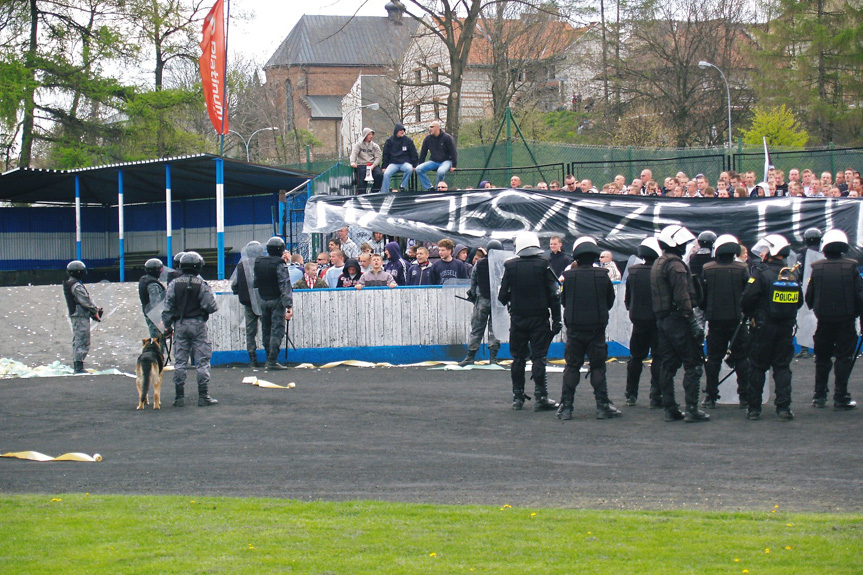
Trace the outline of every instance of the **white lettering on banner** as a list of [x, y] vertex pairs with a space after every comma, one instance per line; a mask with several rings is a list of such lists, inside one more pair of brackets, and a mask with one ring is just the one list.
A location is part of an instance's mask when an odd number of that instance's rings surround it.
[[858, 211], [857, 226], [857, 232], [856, 237], [853, 241], [856, 243], [860, 242], [861, 238], [863, 238], [863, 209], [861, 209], [860, 204], [861, 200], [857, 199], [858, 200], [854, 200]]
[[791, 202], [792, 212], [792, 233], [793, 239], [799, 242], [803, 242], [803, 234], [800, 223], [801, 221], [801, 203], [800, 198], [792, 198]]
[[550, 218], [564, 207], [564, 202], [557, 202], [551, 206], [551, 207], [544, 215], [539, 221], [534, 228], [534, 231], [538, 232], [543, 229], [543, 228]]
[[495, 213], [503, 218], [516, 220], [520, 222], [523, 226], [522, 230], [510, 230], [510, 236], [521, 231], [529, 231], [532, 226], [529, 220], [523, 216], [506, 210], [500, 207], [500, 201], [509, 197], [514, 197], [526, 200], [534, 199], [531, 195], [519, 192], [511, 191], [505, 191], [498, 194], [491, 202], [492, 209]]
[[757, 204], [758, 214], [757, 238], [761, 238], [767, 234], [767, 210], [773, 208], [778, 208], [781, 214], [779, 218], [773, 220], [774, 227], [777, 227], [777, 219], [784, 219], [782, 216], [792, 215], [787, 213], [787, 209], [792, 207], [793, 203], [789, 198], [778, 198], [773, 202], [760, 202]]
[[418, 203], [435, 202], [447, 202], [449, 205], [448, 213], [449, 217], [447, 225], [445, 229], [449, 231], [453, 231], [455, 223], [456, 202], [454, 196], [445, 196], [436, 194], [418, 198], [414, 201]]
[[461, 199], [460, 214], [458, 218], [458, 224], [457, 231], [461, 234], [477, 237], [483, 237], [487, 234], [485, 229], [473, 229], [468, 227], [467, 223], [468, 219], [482, 222], [488, 216], [488, 209], [487, 204], [483, 202], [479, 205], [479, 209], [471, 210], [467, 208], [471, 198], [476, 198], [480, 200], [487, 200], [491, 198], [491, 194], [487, 192], [473, 193], [464, 194]]
[[[680, 225], [681, 221], [663, 217], [660, 215], [663, 204], [657, 202], [654, 206], [653, 217], [653, 228], [656, 235], [661, 231], [661, 229], [669, 225]], [[667, 205], [672, 207], [681, 205], [677, 203], [670, 203]]]
[[836, 200], [830, 199], [826, 203], [825, 208], [826, 230], [831, 230], [834, 226], [833, 219], [833, 211]]
[[569, 206], [567, 217], [567, 229], [570, 235], [576, 236], [579, 235], [577, 228], [578, 210], [578, 206], [573, 204]]
[[211, 48], [210, 53], [210, 64], [213, 99], [214, 108], [217, 116], [220, 121], [222, 120], [222, 104], [220, 94], [220, 75], [217, 69], [217, 46], [215, 42], [211, 40], [210, 44]]
[[[621, 235], [622, 230], [626, 227], [629, 222], [640, 217], [645, 212], [646, 212], [649, 206], [647, 204], [619, 203], [612, 202], [612, 206], [633, 207], [637, 208], [623, 217], [617, 225], [609, 232], [608, 236], [612, 236]], [[626, 234], [627, 236], [631, 236], [633, 234]]]

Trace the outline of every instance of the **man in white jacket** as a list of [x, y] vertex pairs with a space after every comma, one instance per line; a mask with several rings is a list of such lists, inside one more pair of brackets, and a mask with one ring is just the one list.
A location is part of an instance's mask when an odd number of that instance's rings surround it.
[[370, 189], [372, 193], [380, 191], [383, 174], [380, 166], [382, 158], [382, 151], [379, 145], [373, 141], [375, 133], [371, 128], [364, 128], [361, 137], [357, 142], [353, 144], [350, 156], [350, 165], [355, 169], [358, 193], [364, 193], [368, 188], [368, 183], [366, 180], [367, 169], [370, 165], [372, 169], [373, 183]]

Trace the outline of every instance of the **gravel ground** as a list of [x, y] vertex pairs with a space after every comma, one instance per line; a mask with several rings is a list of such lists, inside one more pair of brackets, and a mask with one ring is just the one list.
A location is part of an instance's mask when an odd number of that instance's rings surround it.
[[[514, 411], [510, 408], [509, 375], [506, 371], [438, 371], [422, 368], [289, 370], [278, 374], [256, 373], [263, 379], [282, 384], [296, 382], [296, 389], [265, 389], [240, 383], [251, 369], [214, 368], [211, 394], [222, 402], [211, 409], [194, 406], [195, 384], [186, 386], [192, 407], [173, 408], [171, 374], [167, 371], [162, 411], [136, 411], [134, 380], [121, 376], [88, 376], [0, 380], [0, 453], [33, 450], [52, 455], [75, 451], [103, 454], [103, 463], [33, 462], [0, 458], [0, 492], [159, 494], [258, 496], [334, 500], [366, 499], [451, 504], [500, 504], [572, 508], [756, 510], [860, 511], [863, 503], [862, 413], [814, 409], [809, 403], [815, 367], [811, 359], [794, 362], [794, 422], [779, 422], [768, 405], [760, 422], [747, 421], [742, 410], [727, 405], [712, 411], [713, 421], [704, 424], [664, 423], [661, 411], [648, 409], [645, 396], [637, 407], [623, 407], [625, 363], [609, 364], [610, 396], [624, 412], [619, 420], [595, 421], [589, 384], [579, 386], [574, 421], [560, 422], [552, 412]], [[558, 392], [561, 374], [551, 374], [551, 391]], [[859, 396], [859, 377], [852, 377], [851, 392]]]

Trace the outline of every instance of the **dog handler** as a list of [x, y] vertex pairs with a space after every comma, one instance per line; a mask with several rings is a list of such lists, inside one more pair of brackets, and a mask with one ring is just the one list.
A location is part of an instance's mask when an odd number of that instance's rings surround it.
[[208, 335], [207, 322], [209, 315], [217, 311], [217, 306], [212, 290], [199, 274], [204, 264], [203, 258], [197, 252], [186, 252], [179, 263], [183, 275], [168, 284], [165, 306], [162, 316], [166, 336], [173, 334], [175, 355], [174, 380], [176, 395], [173, 407], [183, 407], [187, 364], [190, 352], [195, 354], [198, 390], [198, 406], [216, 405], [218, 401], [208, 395], [208, 386], [210, 379], [210, 360], [212, 353], [212, 345]]
[[71, 321], [73, 333], [73, 356], [74, 374], [81, 374], [86, 373], [83, 366], [84, 360], [89, 351], [90, 343], [90, 319], [101, 321], [102, 310], [93, 303], [87, 290], [81, 280], [87, 274], [87, 269], [84, 263], [78, 260], [74, 260], [67, 265], [68, 278], [63, 282], [63, 290]]

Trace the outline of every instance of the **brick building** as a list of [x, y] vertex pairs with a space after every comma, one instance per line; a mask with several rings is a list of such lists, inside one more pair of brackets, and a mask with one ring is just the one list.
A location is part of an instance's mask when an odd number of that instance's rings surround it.
[[327, 156], [337, 156], [343, 111], [340, 101], [350, 92], [360, 76], [384, 76], [398, 66], [417, 26], [415, 21], [403, 18], [398, 4], [394, 4], [388, 17], [338, 16], [303, 16], [264, 66], [266, 81], [275, 87], [281, 115], [287, 119], [287, 128], [309, 129], [322, 143], [317, 153]]

